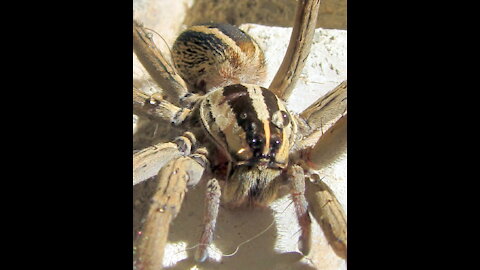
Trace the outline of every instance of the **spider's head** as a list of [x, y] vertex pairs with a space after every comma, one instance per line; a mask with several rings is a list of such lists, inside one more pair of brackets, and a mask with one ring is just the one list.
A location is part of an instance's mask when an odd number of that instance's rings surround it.
[[293, 145], [296, 125], [282, 101], [266, 88], [250, 84], [235, 84], [214, 91], [207, 95], [201, 106], [202, 123], [212, 138], [228, 155], [234, 166], [242, 166], [277, 169], [284, 169], [288, 164], [288, 158], [290, 150]]

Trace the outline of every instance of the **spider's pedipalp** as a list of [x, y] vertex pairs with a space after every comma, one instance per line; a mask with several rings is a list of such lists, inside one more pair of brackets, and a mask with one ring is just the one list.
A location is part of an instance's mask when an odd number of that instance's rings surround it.
[[212, 178], [207, 182], [206, 198], [205, 196], [204, 224], [203, 231], [199, 243], [198, 247], [195, 254], [195, 259], [199, 262], [204, 262], [208, 257], [208, 246], [212, 243], [214, 236], [215, 227], [220, 203], [221, 189], [217, 179]]
[[299, 249], [304, 255], [308, 254], [311, 248], [311, 220], [309, 215], [308, 206], [307, 202], [305, 198], [305, 176], [304, 171], [299, 165], [294, 165], [289, 168], [288, 175], [288, 181], [291, 189], [290, 194], [291, 192], [292, 199], [297, 217], [301, 230], [301, 234], [299, 238]]

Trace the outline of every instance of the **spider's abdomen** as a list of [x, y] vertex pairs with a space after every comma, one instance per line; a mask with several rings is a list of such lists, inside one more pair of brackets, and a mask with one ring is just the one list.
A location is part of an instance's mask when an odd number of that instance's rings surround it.
[[263, 52], [256, 42], [248, 35], [244, 32], [236, 27], [228, 24], [204, 24], [190, 27], [186, 31], [182, 32], [175, 42], [172, 49], [172, 55], [175, 66], [180, 75], [186, 82], [190, 90], [196, 92], [206, 92], [215, 87], [222, 87], [237, 83], [244, 83], [261, 84], [266, 76], [265, 60]]
[[268, 89], [252, 84], [236, 84], [215, 90], [207, 95], [200, 106], [200, 112], [203, 125], [211, 137], [224, 151], [228, 155], [234, 166], [253, 166], [280, 169], [287, 167], [289, 152], [294, 142], [294, 135], [296, 131], [296, 124], [286, 109], [285, 104]]

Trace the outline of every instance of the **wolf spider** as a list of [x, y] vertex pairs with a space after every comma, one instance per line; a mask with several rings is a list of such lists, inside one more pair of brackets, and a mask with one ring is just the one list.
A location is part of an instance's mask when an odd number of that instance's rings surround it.
[[[195, 257], [197, 261], [202, 262], [208, 259], [208, 246], [212, 243], [221, 195], [227, 206], [265, 206], [279, 197], [278, 191], [284, 187], [288, 187], [300, 226], [299, 250], [305, 255], [309, 253], [311, 242], [311, 226], [310, 213], [319, 223], [335, 253], [346, 260], [346, 217], [341, 206], [328, 186], [316, 177], [315, 170], [334, 160], [346, 145], [346, 99], [347, 83], [343, 82], [298, 115], [288, 112], [284, 103], [289, 97], [300, 74], [310, 49], [320, 1], [298, 1], [295, 23], [288, 49], [283, 62], [270, 86], [266, 89], [233, 77], [211, 85], [207, 83], [216, 80], [184, 81], [177, 71], [171, 67], [152, 41], [151, 35], [139, 22], [133, 21], [134, 51], [154, 81], [163, 89], [165, 96], [158, 94], [147, 95], [134, 87], [133, 92], [133, 106], [135, 114], [154, 120], [170, 122], [184, 133], [172, 142], [160, 143], [134, 153], [133, 185], [157, 175], [158, 183], [139, 237], [134, 245], [135, 269], [161, 269], [164, 249], [171, 221], [179, 212], [187, 187], [196, 185], [201, 181], [207, 182], [204, 228]], [[327, 130], [322, 130], [322, 121], [335, 123]], [[236, 124], [237, 128], [227, 124], [220, 124], [221, 118]], [[263, 101], [246, 101], [248, 97], [262, 97]]]

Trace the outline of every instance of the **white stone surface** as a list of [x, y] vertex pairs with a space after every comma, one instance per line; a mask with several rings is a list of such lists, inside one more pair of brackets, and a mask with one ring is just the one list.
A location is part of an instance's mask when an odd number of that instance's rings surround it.
[[[289, 109], [298, 113], [302, 111], [317, 99], [346, 79], [347, 67], [347, 52], [346, 47], [347, 32], [343, 30], [317, 29], [315, 33], [311, 50], [301, 76], [288, 102]], [[282, 61], [287, 48], [291, 32], [291, 28], [276, 27], [268, 27], [257, 25], [248, 24], [241, 27], [256, 39], [259, 44], [264, 50], [267, 60], [268, 74], [265, 87], [268, 87]]]

